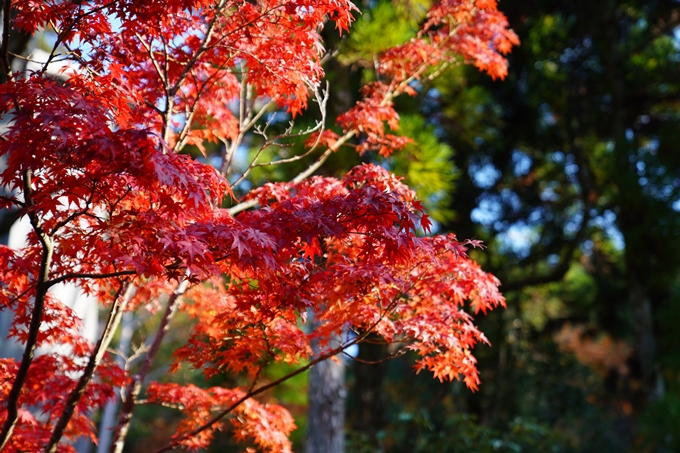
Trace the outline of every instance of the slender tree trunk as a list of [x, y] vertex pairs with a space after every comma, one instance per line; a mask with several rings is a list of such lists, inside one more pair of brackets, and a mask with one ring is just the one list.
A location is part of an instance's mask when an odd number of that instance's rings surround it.
[[[310, 369], [308, 389], [308, 416], [307, 429], [304, 453], [345, 453], [345, 421], [346, 417], [345, 404], [347, 391], [345, 385], [345, 365], [342, 361], [330, 360], [324, 360]], [[342, 66], [336, 60], [332, 59], [327, 63], [329, 72], [333, 72], [337, 77], [333, 84], [327, 113], [329, 118], [335, 118], [341, 113], [349, 109], [356, 100], [356, 88], [353, 84], [360, 79], [351, 77], [351, 69]], [[335, 31], [331, 31], [329, 26], [322, 33], [324, 37], [324, 42], [331, 48], [339, 43], [339, 37]], [[336, 338], [329, 346], [335, 348], [341, 344], [342, 338]], [[321, 351], [317, 344], [312, 344], [313, 352], [316, 357]], [[311, 323], [316, 322], [310, 318]]]
[[[116, 427], [116, 418], [118, 407], [120, 400], [120, 396], [116, 393], [113, 400], [109, 401], [105, 407], [99, 427], [99, 436], [97, 448], [97, 453], [107, 453], [110, 449], [113, 438], [113, 432]], [[123, 355], [127, 355], [129, 351], [133, 333], [134, 318], [131, 312], [126, 312], [123, 316], [122, 321], [122, 325], [118, 349]], [[125, 360], [122, 356], [118, 356], [117, 361], [121, 366], [125, 366]]]
[[[309, 401], [307, 431], [305, 447], [305, 453], [344, 453], [345, 447], [345, 401], [346, 397], [345, 380], [345, 366], [343, 362], [329, 359], [316, 364], [310, 371], [308, 394]], [[338, 338], [330, 347], [336, 347], [341, 343]], [[313, 346], [315, 356], [320, 352], [318, 346]]]

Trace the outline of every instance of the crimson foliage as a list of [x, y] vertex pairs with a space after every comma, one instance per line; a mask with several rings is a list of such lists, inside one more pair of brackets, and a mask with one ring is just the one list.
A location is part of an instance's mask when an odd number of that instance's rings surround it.
[[[479, 382], [471, 349], [484, 338], [462, 306], [468, 301], [476, 313], [504, 303], [495, 279], [466, 256], [465, 245], [452, 236], [418, 237], [417, 227], [429, 231], [430, 223], [414, 193], [389, 172], [372, 164], [354, 168], [342, 179], [311, 177], [332, 152], [354, 139], [358, 152], [377, 150], [386, 156], [409, 141], [386, 130], [398, 128], [399, 117], [391, 101], [400, 94], [414, 95], [418, 86], [455, 64], [472, 63], [495, 78], [506, 75], [505, 53], [518, 41], [493, 0], [444, 0], [433, 5], [417, 38], [385, 52], [377, 61], [379, 81], [365, 86], [363, 99], [337, 119], [337, 132], [325, 129], [324, 121], [301, 131], [293, 125], [285, 134], [269, 138], [261, 118], [272, 109], [284, 110], [293, 118], [318, 100], [325, 121], [322, 60], [325, 48], [317, 30], [330, 19], [342, 33], [348, 30], [355, 7], [347, 0], [122, 0], [65, 1], [6, 0], [1, 62], [8, 81], [0, 87], [0, 112], [9, 122], [0, 149], [7, 163], [0, 177], [14, 195], [0, 199], [0, 208], [17, 208], [30, 219], [33, 230], [23, 250], [0, 249], [0, 308], [14, 314], [11, 335], [26, 345], [22, 360], [0, 359], [2, 451], [72, 451], [69, 441], [81, 436], [96, 437], [88, 415], [120, 389], [125, 396], [112, 451], [121, 452], [134, 409], [145, 391], [144, 402], [171, 405], [187, 415], [162, 451], [183, 445], [194, 449], [208, 445], [215, 430], [230, 422], [237, 438], [248, 439], [262, 451], [290, 452], [289, 432], [296, 426], [285, 409], [252, 398], [279, 383], [261, 380], [261, 369], [275, 360], [298, 365], [297, 374], [373, 334], [420, 354], [416, 368], [431, 370], [438, 379], [462, 378], [474, 390]], [[263, 134], [266, 146], [278, 146], [291, 136], [309, 135], [307, 155], [318, 156], [312, 165], [292, 181], [258, 187], [229, 209], [222, 207], [232, 188], [227, 179], [234, 154], [249, 132]], [[185, 362], [209, 376], [225, 371], [240, 373], [252, 383], [247, 387], [230, 389], [143, 382], [178, 309], [195, 319], [193, 333], [174, 354], [174, 367]], [[134, 375], [116, 366], [106, 352], [123, 312], [157, 304], [164, 306], [160, 327], [149, 339], [144, 361]], [[78, 317], [48, 290], [60, 282], [76, 282], [110, 312], [100, 340], [93, 346], [80, 337]], [[30, 33], [51, 29], [57, 37], [48, 61], [38, 72], [10, 73], [7, 49], [12, 27]], [[223, 142], [225, 152], [219, 170], [181, 153], [189, 144], [202, 148], [206, 140]], [[358, 332], [356, 338], [312, 357], [310, 342], [317, 339], [323, 345], [345, 328]], [[61, 79], [48, 75], [49, 62], [70, 60]], [[319, 325], [313, 332], [302, 331], [300, 324], [311, 312]], [[54, 352], [33, 357], [36, 347], [66, 344]]]

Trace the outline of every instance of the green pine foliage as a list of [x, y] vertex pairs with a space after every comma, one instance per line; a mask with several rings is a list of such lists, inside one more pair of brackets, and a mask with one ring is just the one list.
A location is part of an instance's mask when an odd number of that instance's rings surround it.
[[367, 68], [374, 68], [373, 61], [382, 51], [405, 42], [416, 36], [417, 24], [429, 7], [430, 2], [426, 0], [415, 0], [411, 2], [393, 2], [382, 0], [362, 10], [361, 14], [353, 25], [352, 30], [347, 39], [343, 41], [338, 58], [339, 62], [345, 65], [358, 64]]
[[388, 161], [392, 171], [399, 175], [405, 176], [405, 183], [415, 190], [428, 209], [428, 213], [435, 221], [444, 222], [450, 220], [453, 216], [451, 201], [454, 184], [458, 171], [452, 163], [453, 149], [448, 145], [438, 140], [435, 127], [427, 123], [423, 117], [415, 114], [401, 116], [399, 133], [412, 139], [413, 143], [406, 146], [404, 150], [391, 156]]

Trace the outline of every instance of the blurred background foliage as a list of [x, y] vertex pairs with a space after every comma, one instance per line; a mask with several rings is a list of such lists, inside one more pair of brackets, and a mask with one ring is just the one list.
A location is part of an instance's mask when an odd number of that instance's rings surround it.
[[[421, 90], [418, 98], [401, 101], [408, 114], [403, 131], [407, 134], [412, 123], [446, 152], [449, 168], [438, 168], [450, 176], [433, 185], [437, 171], [421, 179], [434, 194], [418, 186], [418, 168], [438, 167], [437, 153], [421, 153], [415, 159], [432, 160], [422, 167], [408, 167], [415, 154], [396, 154], [391, 168], [406, 176], [435, 213], [441, 231], [453, 231], [461, 238], [481, 238], [489, 248], [472, 255], [501, 279], [509, 307], [477, 319], [494, 346], [476, 348], [483, 383], [479, 392], [473, 395], [456, 382], [444, 384], [408, 373], [408, 357], [392, 361], [370, 372], [358, 361], [351, 367], [349, 413], [353, 451], [379, 452], [442, 451], [480, 451], [680, 452], [680, 342], [676, 328], [680, 319], [679, 279], [680, 215], [680, 6], [676, 1], [504, 1], [500, 4], [523, 43], [511, 53], [508, 79], [494, 82], [471, 67], [456, 68]], [[367, 394], [384, 407], [372, 411]], [[372, 3], [372, 15], [389, 9]], [[445, 191], [446, 206], [441, 205], [438, 189]], [[371, 356], [364, 346], [360, 355]]]
[[[409, 374], [409, 356], [375, 366], [354, 362], [349, 370], [350, 396], [348, 406], [349, 452], [482, 451], [680, 452], [680, 338], [675, 331], [680, 319], [680, 147], [680, 3], [673, 1], [504, 1], [500, 4], [523, 43], [511, 53], [508, 79], [494, 82], [469, 66], [458, 67], [419, 91], [419, 97], [398, 100], [403, 115], [401, 132], [415, 139], [413, 147], [382, 162], [413, 186], [438, 220], [439, 231], [453, 231], [461, 238], [481, 238], [489, 249], [472, 254], [501, 279], [509, 308], [477, 319], [494, 346], [476, 349], [483, 385], [475, 395], [456, 382], [440, 384], [429, 377]], [[357, 27], [366, 35], [378, 29], [372, 44], [361, 44], [372, 39], [356, 33], [339, 47], [349, 51], [337, 69], [362, 80], [372, 80], [371, 54], [401, 35], [406, 40], [412, 31], [399, 11], [419, 9], [418, 5], [396, 1], [364, 3]], [[359, 357], [370, 361], [388, 355], [380, 346], [363, 345]]]

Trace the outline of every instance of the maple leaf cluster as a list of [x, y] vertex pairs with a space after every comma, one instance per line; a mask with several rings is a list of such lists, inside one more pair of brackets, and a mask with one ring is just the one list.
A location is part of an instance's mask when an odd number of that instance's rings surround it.
[[[0, 309], [14, 317], [10, 335], [26, 347], [21, 360], [0, 358], [0, 448], [4, 451], [72, 451], [71, 442], [81, 436], [97, 439], [89, 416], [120, 390], [125, 396], [112, 451], [120, 452], [137, 403], [172, 405], [186, 415], [173, 439], [162, 449], [205, 447], [227, 419], [237, 439], [250, 439], [261, 451], [288, 452], [294, 423], [285, 408], [254, 398], [280, 382], [265, 382], [260, 376], [264, 367], [278, 360], [298, 367], [288, 378], [374, 334], [420, 355], [416, 368], [430, 370], [439, 379], [463, 379], [472, 390], [480, 384], [471, 348], [487, 339], [475, 326], [466, 304], [476, 313], [504, 304], [496, 278], [482, 271], [466, 254], [466, 245], [452, 236], [421, 237], [432, 225], [415, 193], [384, 168], [365, 163], [338, 179], [310, 176], [334, 150], [353, 141], [358, 153], [376, 150], [385, 157], [411, 140], [392, 133], [400, 124], [392, 99], [401, 94], [417, 95], [417, 84], [432, 79], [453, 64], [472, 63], [495, 78], [508, 73], [504, 55], [517, 40], [494, 1], [446, 0], [434, 4], [418, 37], [379, 56], [379, 81], [365, 86], [362, 100], [338, 118], [336, 132], [323, 125], [288, 135], [308, 135], [309, 154], [319, 146], [320, 155], [311, 167], [290, 182], [270, 183], [251, 191], [231, 209], [222, 205], [235, 196], [227, 179], [234, 152], [255, 129], [268, 109], [287, 111], [292, 118], [308, 108], [311, 97], [321, 100], [323, 45], [318, 30], [330, 19], [342, 33], [347, 31], [355, 8], [348, 0], [96, 0], [84, 2], [5, 0], [5, 15], [11, 13], [11, 26], [30, 34], [49, 29], [56, 34], [54, 49], [41, 71], [11, 74], [6, 63], [8, 32], [3, 34], [0, 59], [8, 81], [0, 86], [0, 115], [9, 122], [1, 137], [2, 183], [13, 195], [0, 197], [0, 208], [16, 209], [29, 218], [32, 230], [23, 249], [0, 248]], [[193, 318], [192, 332], [174, 353], [173, 369], [187, 364], [209, 377], [228, 371], [252, 382], [248, 387], [229, 389], [144, 381], [178, 309]], [[162, 319], [135, 374], [115, 364], [107, 351], [124, 311], [159, 310]], [[79, 317], [49, 291], [62, 282], [77, 283], [86, 293], [94, 294], [109, 313], [103, 333], [94, 346], [81, 337]], [[202, 148], [206, 141], [222, 141], [225, 151], [219, 170], [182, 152], [190, 144]], [[49, 62], [68, 58], [73, 66], [66, 81], [48, 75]], [[348, 329], [357, 335], [337, 348], [330, 340]], [[311, 332], [302, 323], [312, 315], [316, 326]], [[312, 355], [311, 341], [321, 344], [321, 353]], [[34, 355], [37, 348], [52, 351]]]

